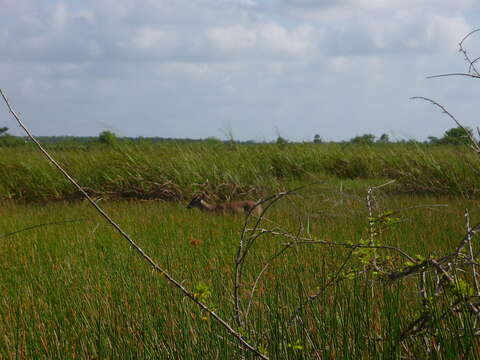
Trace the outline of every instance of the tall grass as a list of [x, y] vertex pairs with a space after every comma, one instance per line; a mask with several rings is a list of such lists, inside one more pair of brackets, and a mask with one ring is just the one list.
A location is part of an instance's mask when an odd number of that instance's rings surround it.
[[[5, 203], [0, 209], [0, 229], [5, 233], [39, 223], [65, 219], [88, 219], [71, 225], [51, 225], [2, 239], [0, 283], [0, 358], [179, 358], [186, 359], [251, 357], [242, 351], [221, 328], [167, 285], [165, 281], [134, 256], [125, 244], [82, 203], [71, 204], [27, 205]], [[343, 358], [401, 358], [407, 355], [394, 339], [421, 310], [416, 289], [408, 279], [393, 284], [378, 282], [373, 289], [362, 281], [344, 280], [325, 290], [313, 305], [305, 307], [300, 314], [301, 321], [290, 322], [294, 308], [328, 282], [328, 276], [336, 271], [346, 255], [347, 251], [309, 246], [292, 248], [285, 256], [274, 262], [260, 282], [246, 330], [254, 343], [262, 347], [272, 359]], [[142, 202], [117, 202], [106, 206], [106, 210], [134, 236], [145, 250], [166, 267], [190, 289], [208, 289], [210, 302], [225, 318], [232, 318], [232, 266], [242, 222], [241, 218], [230, 216], [210, 216], [195, 210], [189, 211], [174, 203]], [[335, 189], [313, 189], [299, 201], [280, 203], [269, 216], [271, 220], [292, 231], [298, 229], [298, 218], [292, 214], [292, 207], [307, 212], [311, 220], [305, 231], [313, 236], [338, 241], [354, 241], [365, 235], [367, 213], [363, 200], [346, 188], [341, 197]], [[399, 245], [409, 252], [422, 254], [452, 250], [463, 233], [462, 211], [465, 203], [461, 201], [424, 197], [422, 203], [449, 202], [446, 209], [412, 210], [404, 215], [404, 222], [384, 235], [384, 243]], [[478, 357], [478, 344], [474, 338], [448, 336], [455, 325], [444, 319], [437, 322], [437, 338], [442, 347], [442, 358]], [[247, 264], [245, 289], [252, 287], [257, 272], [268, 259], [282, 247], [282, 239], [266, 236], [256, 243], [254, 255]], [[406, 196], [378, 198], [384, 207], [394, 209], [418, 204], [419, 199]], [[422, 341], [410, 345], [418, 358], [429, 358], [431, 354]]]
[[[68, 149], [52, 149], [53, 154], [80, 183], [99, 197], [178, 200], [199, 192], [204, 192], [223, 200], [231, 198], [257, 198], [276, 191], [281, 191], [295, 183], [319, 180], [333, 183], [339, 179], [397, 179], [396, 191], [451, 195], [459, 195], [466, 198], [479, 198], [479, 160], [460, 146], [431, 146], [404, 144], [387, 144], [371, 146], [359, 146], [335, 144], [288, 144], [281, 146], [273, 144], [235, 145], [220, 143], [198, 142], [200, 143], [120, 144], [113, 146], [100, 145]], [[79, 194], [30, 146], [14, 148], [0, 148], [0, 198], [20, 200], [30, 202], [79, 198]]]

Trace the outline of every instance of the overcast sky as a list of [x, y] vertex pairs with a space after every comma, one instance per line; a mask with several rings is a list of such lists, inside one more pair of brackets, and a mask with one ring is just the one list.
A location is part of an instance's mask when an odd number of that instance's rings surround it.
[[[391, 137], [424, 139], [430, 135], [439, 136], [454, 124], [431, 105], [407, 99], [418, 95], [430, 97], [442, 103], [464, 123], [472, 127], [479, 125], [477, 92], [480, 81], [464, 77], [426, 80], [427, 75], [466, 71], [466, 65], [458, 50], [458, 43], [462, 36], [480, 25], [480, 2], [472, 0], [105, 0], [0, 0], [0, 86], [36, 135], [96, 135], [103, 130], [111, 130], [121, 136], [147, 136], [203, 138], [211, 136], [224, 138], [230, 133], [237, 139], [271, 140], [280, 135], [291, 140], [311, 140], [317, 132], [324, 140], [340, 140], [366, 133], [388, 133]], [[13, 134], [22, 134], [0, 103], [0, 126], [8, 126]], [[465, 43], [472, 57], [480, 56], [480, 35]]]

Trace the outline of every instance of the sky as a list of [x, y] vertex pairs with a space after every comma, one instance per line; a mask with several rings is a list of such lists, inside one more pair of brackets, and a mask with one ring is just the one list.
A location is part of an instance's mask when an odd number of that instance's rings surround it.
[[[35, 135], [94, 136], [107, 129], [121, 136], [152, 136], [182, 138], [231, 137], [238, 140], [269, 141], [281, 136], [292, 141], [311, 141], [316, 133], [327, 141], [346, 140], [368, 132], [378, 136], [386, 132], [393, 139], [425, 139], [429, 136], [440, 136], [455, 124], [431, 105], [421, 101], [408, 100], [413, 96], [426, 96], [441, 103], [464, 124], [473, 128], [478, 126], [476, 96], [480, 81], [465, 77], [425, 78], [430, 75], [467, 71], [468, 67], [458, 49], [458, 43], [463, 36], [480, 25], [480, 2], [473, 0], [70, 0], [0, 0], [0, 86]], [[23, 135], [6, 110], [5, 104], [0, 104], [0, 127], [8, 126], [12, 134]], [[480, 57], [480, 32], [464, 44], [471, 58]]]

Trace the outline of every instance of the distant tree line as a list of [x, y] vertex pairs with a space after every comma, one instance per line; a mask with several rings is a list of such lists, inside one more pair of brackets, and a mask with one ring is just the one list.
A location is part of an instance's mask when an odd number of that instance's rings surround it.
[[[223, 140], [213, 137], [205, 139], [151, 137], [118, 137], [113, 131], [103, 131], [97, 136], [41, 136], [37, 137], [41, 143], [50, 145], [69, 146], [96, 144], [100, 143], [108, 146], [112, 146], [121, 143], [131, 143], [146, 142], [150, 143], [171, 142], [181, 142], [185, 143], [194, 142], [207, 142], [213, 144], [231, 143], [240, 144], [251, 144], [264, 143], [253, 140], [239, 141], [231, 139], [223, 141]], [[468, 144], [470, 138], [474, 138], [473, 130], [469, 128], [454, 127], [446, 131], [441, 138], [429, 136], [427, 140], [423, 142], [412, 140], [400, 140], [392, 141], [388, 134], [383, 134], [377, 138], [374, 134], [368, 133], [354, 137], [347, 141], [341, 141], [338, 143], [358, 145], [367, 145], [397, 143], [411, 143], [437, 145], [463, 145]], [[24, 145], [28, 142], [26, 137], [20, 137], [9, 134], [7, 127], [0, 127], [0, 147], [7, 147]], [[284, 137], [278, 135], [277, 139], [273, 142], [282, 148], [286, 147], [291, 142]], [[319, 134], [315, 134], [313, 138], [313, 144], [321, 144], [326, 143]]]
[[0, 146], [6, 146], [10, 147], [13, 146], [17, 146], [25, 144], [25, 139], [8, 134], [8, 127], [0, 127]]
[[[403, 140], [391, 141], [389, 135], [384, 133], [378, 138], [374, 135], [370, 133], [365, 134], [353, 137], [348, 141], [342, 141], [342, 143], [348, 143], [360, 145], [367, 145], [393, 143], [421, 143], [435, 145], [464, 145], [469, 144], [470, 138], [474, 139], [473, 130], [470, 128], [455, 127], [447, 130], [441, 138], [431, 136], [427, 137], [427, 141], [421, 142], [414, 140]], [[319, 144], [324, 143], [319, 134], [316, 134], [313, 139], [313, 143]]]
[[432, 144], [438, 145], [445, 144], [459, 145], [464, 144], [468, 144], [471, 138], [473, 138], [473, 130], [470, 128], [455, 127], [450, 129], [445, 132], [443, 137], [439, 138], [431, 136], [428, 137], [428, 142]]

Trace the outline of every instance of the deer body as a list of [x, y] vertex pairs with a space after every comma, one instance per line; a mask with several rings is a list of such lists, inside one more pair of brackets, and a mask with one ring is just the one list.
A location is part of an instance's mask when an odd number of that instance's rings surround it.
[[198, 197], [196, 197], [188, 204], [187, 208], [198, 208], [203, 211], [210, 212], [214, 212], [226, 214], [247, 214], [251, 211], [252, 215], [260, 216], [262, 212], [262, 207], [259, 205], [255, 206], [255, 202], [250, 200], [244, 201], [237, 201], [215, 204], [209, 204], [204, 200]]

